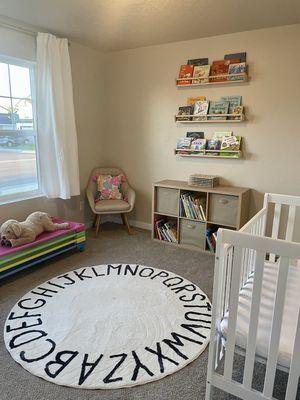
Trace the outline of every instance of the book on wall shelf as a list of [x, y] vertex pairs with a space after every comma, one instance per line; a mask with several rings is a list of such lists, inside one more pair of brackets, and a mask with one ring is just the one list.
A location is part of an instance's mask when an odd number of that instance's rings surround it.
[[190, 117], [193, 113], [194, 106], [180, 106], [178, 110], [178, 116], [177, 114], [178, 121], [187, 121], [191, 120], [191, 117]]
[[207, 83], [209, 82], [210, 66], [208, 65], [204, 65], [202, 66], [195, 66], [194, 69], [193, 75], [192, 84]]
[[191, 83], [191, 79], [186, 79], [191, 77], [192, 79], [194, 66], [192, 65], [181, 65], [179, 73], [179, 85], [184, 85], [189, 84]]
[[[211, 101], [209, 104], [208, 120], [220, 120], [227, 119], [227, 115], [229, 112], [229, 102], [220, 100], [221, 101]], [[217, 114], [219, 116], [213, 116], [213, 114]], [[224, 116], [220, 115], [223, 114]]]
[[196, 59], [189, 59], [187, 63], [188, 65], [199, 66], [204, 66], [209, 64], [209, 59], [207, 58], [198, 58]]
[[248, 81], [248, 70], [246, 60], [246, 52], [241, 52], [237, 53], [225, 54], [224, 59], [214, 60], [210, 65], [208, 57], [192, 59], [189, 59], [186, 64], [181, 65], [178, 76], [176, 79], [176, 85], [181, 87], [188, 86], [195, 86], [232, 83], [243, 83]]
[[228, 72], [228, 78], [227, 76], [228, 81], [237, 81], [245, 79], [243, 77], [245, 73], [246, 75], [247, 69], [246, 63], [233, 63], [235, 64], [230, 64]]
[[206, 120], [207, 117], [206, 116], [208, 112], [210, 102], [206, 100], [204, 101], [197, 101], [194, 105], [193, 112], [193, 116], [192, 120], [195, 121], [201, 121]]
[[195, 96], [193, 97], [188, 97], [186, 101], [186, 105], [189, 106], [194, 106], [196, 102], [200, 101], [204, 101], [206, 100], [206, 96]]
[[[246, 62], [246, 52], [239, 52], [241, 53], [226, 54], [224, 55], [224, 59], [226, 60], [230, 60], [231, 63], [233, 63], [233, 60], [236, 62]], [[239, 61], [236, 61], [234, 60], [238, 60]]]
[[231, 60], [218, 60], [213, 62], [211, 66], [211, 70], [210, 75], [209, 82], [222, 82], [227, 81], [227, 77], [229, 69], [230, 61]]
[[189, 97], [187, 100], [188, 106], [181, 106], [178, 108], [178, 112], [175, 116], [175, 121], [183, 123], [197, 123], [220, 122], [241, 122], [245, 120], [244, 109], [242, 105], [242, 96], [235, 95], [233, 96], [222, 96], [218, 101], [204, 100], [197, 100], [198, 98], [202, 98], [202, 96], [194, 97]]

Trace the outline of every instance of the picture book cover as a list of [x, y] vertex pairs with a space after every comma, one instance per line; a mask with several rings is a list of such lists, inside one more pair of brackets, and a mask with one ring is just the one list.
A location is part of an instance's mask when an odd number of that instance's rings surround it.
[[204, 132], [200, 132], [196, 131], [198, 132], [188, 132], [186, 133], [186, 137], [194, 139], [204, 139]]
[[[233, 109], [234, 111], [235, 107], [240, 106], [242, 102], [242, 96], [223, 96], [219, 99], [222, 101], [228, 101], [229, 103], [229, 109], [228, 113], [231, 114], [233, 114]], [[233, 117], [228, 117], [228, 119], [233, 119]]]
[[177, 142], [176, 149], [180, 150], [184, 149], [188, 149], [190, 148], [192, 139], [190, 138], [184, 137], [180, 137], [182, 138], [179, 138]]
[[233, 134], [233, 132], [231, 131], [217, 131], [219, 132], [214, 132], [213, 137], [213, 139], [217, 139], [222, 140], [223, 137], [226, 136], [232, 136]]
[[[192, 78], [194, 66], [192, 65], [181, 65], [178, 78], [180, 79], [183, 78]], [[186, 85], [191, 83], [191, 80], [187, 79], [188, 80], [181, 80], [177, 81], [177, 85]]]
[[207, 118], [210, 120], [222, 120], [227, 119], [227, 116], [224, 116], [224, 117], [220, 115], [218, 116], [211, 116], [211, 114], [228, 114], [229, 106], [229, 102], [227, 101], [211, 101], [209, 107], [209, 112], [210, 116]]
[[203, 152], [206, 148], [206, 139], [202, 138], [204, 139], [198, 138], [200, 139], [196, 139], [192, 140], [191, 145], [191, 150], [196, 151]]
[[198, 96], [194, 97], [189, 97], [187, 98], [187, 102], [186, 102], [188, 106], [194, 106], [194, 104], [198, 101], [204, 101], [206, 100], [206, 96]]
[[221, 145], [221, 150], [222, 156], [231, 157], [239, 157], [239, 153], [236, 153], [236, 151], [239, 151], [241, 147], [241, 137], [239, 136], [225, 136], [222, 138]]
[[178, 110], [177, 120], [180, 121], [186, 121], [191, 120], [191, 118], [187, 116], [194, 114], [193, 113], [194, 106], [180, 106]]
[[192, 82], [193, 84], [208, 83], [209, 81], [210, 65], [205, 65], [201, 66], [196, 66], [194, 67], [193, 78], [197, 78], [198, 79], [193, 79]]
[[[209, 79], [210, 82], [220, 82], [227, 81], [227, 76], [229, 69], [230, 64], [230, 60], [220, 60], [216, 61], [213, 61], [212, 66], [211, 64], [210, 75], [211, 76]], [[220, 75], [227, 75], [225, 76], [219, 76]], [[218, 76], [218, 77], [214, 77], [214, 76]]]
[[193, 120], [198, 121], [202, 121], [207, 119], [206, 115], [207, 115], [209, 107], [209, 101], [205, 100], [206, 101], [197, 101], [194, 106]]
[[187, 64], [189, 65], [198, 66], [208, 65], [209, 63], [209, 62], [208, 58], [200, 58], [196, 59], [192, 59], [188, 60]]
[[247, 71], [247, 67], [245, 62], [242, 63], [230, 64], [229, 66], [228, 75], [228, 79], [229, 81], [238, 80], [244, 80], [244, 77], [242, 76], [232, 76], [230, 75], [246, 73]]
[[244, 110], [244, 107], [242, 106], [235, 106], [233, 109], [232, 114], [234, 114], [237, 116], [231, 116], [230, 119], [235, 120], [236, 120], [240, 119], [242, 114], [243, 114]]
[[220, 150], [221, 148], [221, 140], [215, 139], [208, 139], [206, 145], [206, 150], [207, 150], [209, 155], [219, 155], [219, 151], [215, 152], [212, 151], [215, 150]]
[[234, 59], [239, 59], [241, 63], [244, 62], [246, 62], [246, 52], [242, 52], [238, 53], [226, 54], [224, 57], [224, 59], [228, 60], [229, 58], [229, 60]]
[[229, 59], [230, 63], [231, 64], [238, 63], [242, 62], [240, 60], [240, 58], [231, 58], [233, 59]]

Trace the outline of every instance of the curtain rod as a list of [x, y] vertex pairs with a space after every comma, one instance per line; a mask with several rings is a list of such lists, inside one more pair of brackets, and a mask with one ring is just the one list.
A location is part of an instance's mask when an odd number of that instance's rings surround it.
[[[28, 28], [24, 28], [20, 26], [7, 22], [0, 20], [0, 27], [2, 27], [17, 31], [28, 35], [34, 37], [36, 37], [39, 31], [37, 30], [32, 30]], [[70, 42], [68, 39], [68, 44], [70, 47]], [[49, 33], [51, 32], [47, 32], [45, 33]]]
[[15, 25], [11, 23], [5, 22], [0, 20], [0, 26], [6, 28], [27, 34], [31, 36], [35, 36], [37, 35], [37, 31], [31, 30], [27, 28], [23, 28], [20, 26]]

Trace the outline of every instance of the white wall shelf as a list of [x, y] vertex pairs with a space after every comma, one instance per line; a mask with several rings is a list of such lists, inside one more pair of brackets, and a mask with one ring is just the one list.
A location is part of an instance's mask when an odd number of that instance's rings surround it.
[[[245, 115], [243, 114], [208, 114], [204, 116], [190, 115], [177, 115], [179, 114], [175, 115], [175, 122], [177, 122], [183, 124], [193, 124], [214, 123], [236, 123], [245, 121]], [[222, 117], [222, 119], [209, 119], [209, 117]], [[236, 119], [227, 119], [227, 117], [233, 117]], [[180, 118], [191, 118], [188, 120], [184, 120]], [[204, 118], [200, 120], [195, 120], [194, 118]]]
[[[209, 158], [230, 159], [238, 159], [242, 158], [242, 152], [239, 150], [207, 150], [197, 150], [197, 151], [189, 149], [174, 149], [174, 152], [176, 156], [180, 157], [184, 157], [205, 158]], [[214, 153], [218, 153], [217, 155]]]
[[[250, 81], [250, 78], [247, 73], [240, 73], [238, 74], [230, 74], [210, 76], [207, 78], [210, 80], [218, 78], [226, 78], [226, 80], [220, 81], [213, 81], [196, 83], [192, 83], [194, 79], [195, 80], [200, 79], [198, 78], [175, 78], [176, 86], [179, 88], [191, 87], [198, 86], [196, 87], [207, 86], [225, 84], [225, 85], [229, 84], [244, 84]], [[181, 81], [186, 81], [188, 80], [192, 81], [188, 84], [180, 84]], [[235, 77], [239, 79], [229, 80], [228, 80], [229, 77]]]

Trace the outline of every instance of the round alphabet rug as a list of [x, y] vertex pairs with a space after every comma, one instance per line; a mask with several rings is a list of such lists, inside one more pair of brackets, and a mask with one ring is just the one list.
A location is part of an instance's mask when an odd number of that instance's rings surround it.
[[7, 349], [15, 361], [31, 373], [56, 384], [87, 389], [112, 389], [138, 385], [160, 379], [181, 369], [200, 355], [208, 344], [211, 325], [211, 304], [206, 294], [194, 284], [179, 276], [167, 271], [139, 265], [114, 264], [80, 268], [56, 277], [42, 284], [29, 292], [19, 300], [8, 315], [4, 329], [4, 338]]

